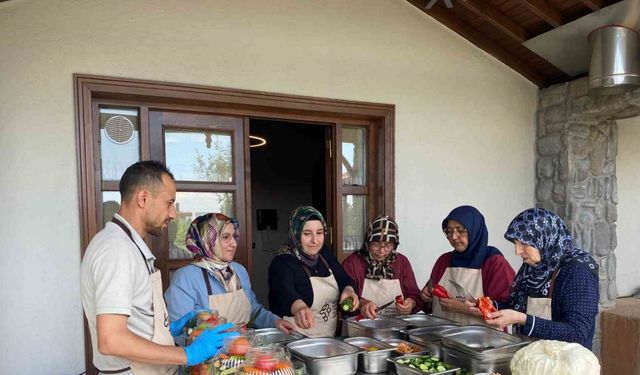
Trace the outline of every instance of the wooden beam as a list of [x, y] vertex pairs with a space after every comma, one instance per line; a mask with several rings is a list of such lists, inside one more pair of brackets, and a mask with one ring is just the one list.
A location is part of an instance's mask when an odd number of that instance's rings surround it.
[[591, 9], [593, 11], [597, 11], [602, 8], [604, 7], [603, 1], [601, 0], [581, 0], [581, 2]]
[[527, 31], [522, 27], [514, 22], [505, 15], [483, 0], [467, 0], [465, 1], [460, 1], [456, 3], [464, 6], [464, 7], [491, 24], [513, 39], [519, 42], [525, 42], [528, 38]]
[[525, 62], [521, 60], [498, 44], [470, 26], [457, 17], [452, 11], [437, 5], [429, 9], [425, 9], [425, 0], [407, 0], [414, 6], [457, 33], [478, 47], [496, 58], [528, 79], [541, 88], [545, 86], [547, 78], [529, 67]]
[[531, 11], [548, 23], [554, 27], [558, 27], [565, 23], [562, 13], [555, 8], [546, 1], [544, 0], [520, 0], [520, 3], [525, 6]]

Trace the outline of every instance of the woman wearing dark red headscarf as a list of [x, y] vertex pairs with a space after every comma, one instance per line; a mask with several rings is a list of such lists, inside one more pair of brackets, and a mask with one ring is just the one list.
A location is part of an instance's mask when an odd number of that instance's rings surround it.
[[363, 248], [359, 251], [348, 256], [343, 262], [343, 266], [348, 275], [355, 281], [358, 293], [362, 297], [361, 304], [361, 314], [366, 318], [376, 318], [376, 308], [394, 300], [397, 295], [402, 297], [401, 302], [395, 303], [383, 310], [382, 314], [408, 314], [420, 309], [422, 302], [419, 297], [420, 292], [416, 282], [414, 273], [407, 257], [397, 252], [399, 241], [399, 235], [398, 226], [391, 216], [378, 216], [368, 224]]
[[[488, 245], [488, 232], [483, 215], [475, 208], [471, 206], [460, 206], [451, 211], [447, 217], [442, 221], [442, 229], [453, 249], [439, 257], [432, 270], [430, 279], [422, 290], [421, 297], [426, 302], [432, 302], [432, 311], [434, 315], [441, 316], [465, 324], [484, 324], [479, 312], [475, 310], [468, 309], [464, 302], [465, 296], [461, 295], [452, 282], [457, 283], [475, 298], [486, 296], [498, 301], [508, 301], [510, 288], [515, 272], [508, 262], [497, 248]], [[450, 298], [433, 297], [432, 288], [436, 285], [440, 285], [446, 289]]]

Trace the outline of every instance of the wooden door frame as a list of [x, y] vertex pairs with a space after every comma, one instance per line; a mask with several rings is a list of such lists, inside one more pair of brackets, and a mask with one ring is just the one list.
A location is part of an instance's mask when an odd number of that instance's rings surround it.
[[[378, 208], [378, 212], [393, 216], [395, 210], [394, 147], [395, 105], [312, 97], [233, 89], [82, 74], [73, 74], [73, 81], [75, 102], [79, 213], [80, 219], [80, 243], [82, 256], [91, 239], [98, 232], [97, 211], [95, 204], [100, 181], [96, 181], [94, 172], [99, 165], [95, 148], [92, 112], [93, 100], [106, 100], [125, 103], [144, 103], [145, 107], [156, 110], [175, 110], [238, 116], [245, 117], [244, 130], [249, 131], [249, 118], [259, 118], [312, 123], [325, 123], [369, 126], [376, 138], [375, 147], [371, 149], [370, 155], [380, 161], [375, 169], [370, 168], [376, 186], [371, 186], [370, 199]], [[341, 238], [342, 228], [336, 219], [341, 199], [341, 195], [334, 195], [332, 206], [334, 246], [340, 246], [335, 239]], [[87, 374], [95, 373], [91, 360], [91, 342], [85, 321], [85, 353]], [[249, 163], [245, 163], [245, 197], [249, 203], [251, 196]], [[252, 223], [250, 204], [246, 204], [246, 221]], [[247, 248], [247, 267], [252, 270], [252, 258]], [[251, 231], [246, 230], [247, 244], [252, 244]], [[245, 153], [249, 152], [249, 138], [245, 137]], [[339, 149], [336, 141], [332, 148], [335, 155]]]

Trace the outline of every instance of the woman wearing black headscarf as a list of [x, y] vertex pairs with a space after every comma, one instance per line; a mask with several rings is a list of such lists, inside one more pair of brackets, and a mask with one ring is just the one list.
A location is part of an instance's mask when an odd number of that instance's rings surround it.
[[338, 303], [348, 298], [353, 298], [352, 312], [359, 307], [358, 297], [353, 288], [353, 282], [325, 244], [326, 224], [321, 213], [311, 206], [303, 206], [295, 209], [289, 218], [289, 242], [283, 249], [282, 253], [274, 258], [269, 268], [268, 280], [269, 284], [269, 305], [272, 312], [295, 324], [295, 330], [309, 337], [331, 337], [336, 334]]
[[[442, 229], [453, 249], [439, 257], [432, 270], [431, 277], [422, 291], [421, 296], [424, 301], [432, 303], [432, 311], [434, 315], [441, 316], [465, 324], [485, 324], [478, 311], [468, 309], [464, 302], [465, 296], [461, 295], [451, 281], [460, 285], [475, 298], [482, 296], [489, 296], [492, 300], [505, 301], [509, 298], [510, 285], [515, 273], [508, 262], [497, 248], [488, 245], [488, 232], [483, 215], [475, 208], [471, 206], [460, 206], [451, 211], [447, 217], [442, 221]], [[445, 288], [451, 298], [433, 298], [432, 287], [438, 284]]]
[[598, 312], [599, 288], [598, 265], [589, 254], [574, 246], [572, 237], [563, 220], [557, 215], [542, 208], [531, 208], [521, 213], [513, 219], [504, 237], [515, 244], [516, 255], [523, 257], [523, 262], [513, 283], [513, 289], [508, 303], [497, 303], [498, 311], [490, 314], [487, 324], [502, 327], [513, 323], [516, 332], [533, 337], [579, 343], [591, 350], [595, 326], [595, 319]]

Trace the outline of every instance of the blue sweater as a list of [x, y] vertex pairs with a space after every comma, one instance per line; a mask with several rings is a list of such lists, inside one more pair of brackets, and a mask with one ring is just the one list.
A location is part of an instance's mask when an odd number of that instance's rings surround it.
[[[165, 294], [165, 299], [171, 322], [178, 319], [189, 311], [203, 309], [209, 309], [208, 294], [202, 272], [202, 268], [194, 265], [188, 265], [177, 270], [172, 278], [171, 283]], [[240, 263], [232, 262], [231, 267], [238, 275], [242, 289], [248, 298], [251, 305], [251, 315], [258, 314], [254, 324], [258, 328], [262, 328], [275, 327], [275, 323], [278, 317], [266, 309], [258, 302], [254, 293], [251, 287], [249, 276], [245, 268]], [[225, 289], [218, 279], [217, 279], [208, 271], [208, 276], [211, 286], [213, 295], [225, 293]]]
[[[555, 281], [552, 298], [552, 319], [549, 320], [527, 314], [526, 325], [518, 327], [519, 333], [541, 339], [558, 340], [568, 342], [578, 343], [591, 350], [595, 327], [595, 320], [598, 312], [599, 292], [599, 279], [590, 269], [583, 264], [575, 262], [562, 265]], [[512, 308], [508, 303], [497, 303], [499, 309]]]

